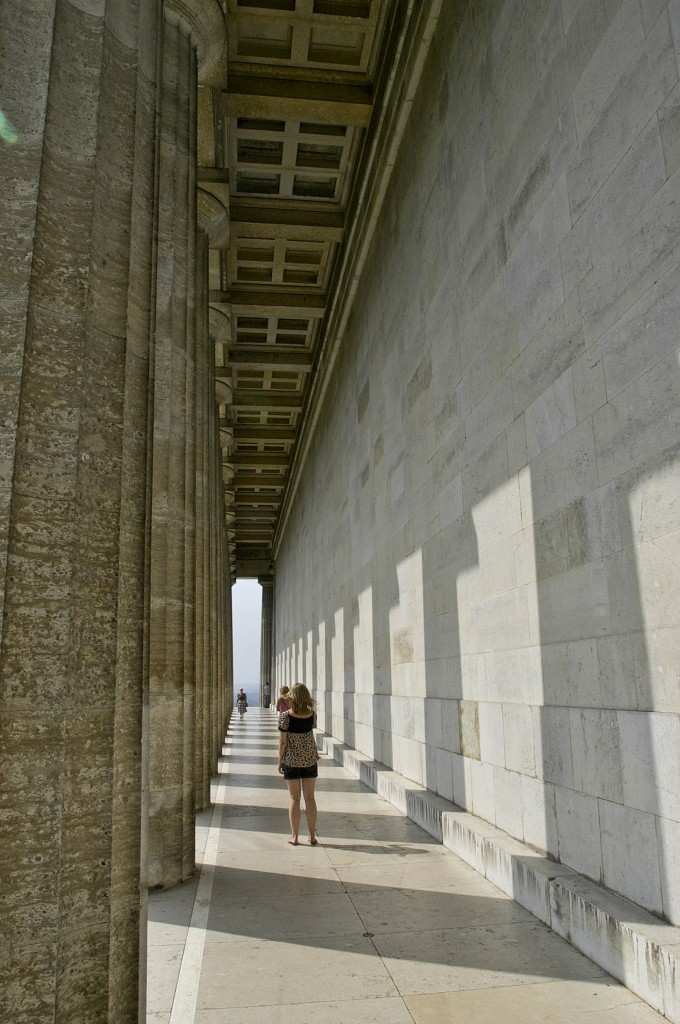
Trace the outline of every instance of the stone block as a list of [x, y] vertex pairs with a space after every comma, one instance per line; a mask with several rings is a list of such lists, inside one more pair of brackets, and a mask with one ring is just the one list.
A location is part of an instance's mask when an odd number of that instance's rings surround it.
[[616, 712], [609, 710], [596, 710], [572, 708], [571, 713], [571, 733], [575, 788], [584, 794], [604, 798], [614, 802], [623, 802], [623, 786], [619, 742], [619, 732]]
[[459, 702], [460, 748], [460, 752], [464, 757], [479, 760], [480, 756], [480, 748], [478, 706], [477, 701], [463, 700]]
[[[678, 75], [669, 24], [661, 17], [619, 78], [592, 126], [573, 158], [567, 174], [567, 179], [572, 219], [577, 219], [625, 154], [676, 83]], [[602, 47], [603, 61], [612, 60]], [[598, 90], [597, 82], [593, 82], [593, 89]], [[631, 9], [630, 13], [635, 19], [635, 12]], [[614, 63], [612, 71], [619, 70]], [[630, 11], [628, 4], [623, 13]]]
[[583, 330], [578, 295], [573, 292], [548, 321], [538, 335], [522, 351], [510, 368], [513, 384], [514, 409], [516, 413], [527, 409], [570, 367], [584, 350]]
[[441, 700], [441, 707], [442, 721], [441, 725], [442, 735], [442, 745], [443, 749], [456, 753], [460, 753], [459, 701], [452, 699]]
[[455, 803], [461, 807], [466, 808], [470, 807], [471, 803], [471, 791], [472, 793], [470, 770], [470, 759], [453, 753], [452, 758], [453, 784], [454, 796]]
[[526, 588], [520, 588], [514, 591], [499, 594], [479, 603], [475, 609], [477, 632], [477, 643], [482, 650], [496, 651], [528, 646], [532, 642]]
[[675, 328], [680, 310], [680, 270], [674, 268], [646, 292], [602, 337], [602, 353], [608, 398], [612, 398], [643, 375], [660, 361], [674, 353], [678, 347], [678, 340]]
[[544, 261], [537, 274], [528, 284], [521, 298], [514, 307], [519, 339], [520, 349], [527, 345], [553, 316], [565, 300], [559, 250]]
[[577, 871], [596, 881], [600, 881], [602, 874], [602, 856], [600, 838], [598, 803], [597, 799], [557, 785], [555, 789], [555, 806], [558, 842], [558, 854], [561, 861]]
[[525, 232], [508, 259], [506, 270], [506, 282], [511, 306], [514, 307], [523, 301], [531, 285], [545, 264], [557, 252], [561, 241], [571, 228], [571, 223], [567, 193], [566, 178], [563, 174], [557, 181], [549, 194], [536, 212]]
[[438, 749], [434, 752], [435, 756], [436, 793], [445, 799], [450, 801], [454, 801], [453, 774], [453, 756], [450, 751], [442, 749]]
[[572, 93], [575, 120], [579, 139], [584, 139], [607, 99], [634, 58], [645, 37], [639, 2], [624, 0], [600, 42]]
[[470, 765], [471, 799], [469, 806], [473, 813], [487, 821], [494, 823], [496, 810], [493, 784], [494, 778], [494, 771], [493, 766], [471, 759]]
[[[531, 507], [534, 519], [538, 519], [578, 498], [599, 486], [593, 431], [591, 421], [584, 421], [572, 431], [534, 459], [529, 466], [529, 474], [526, 485], [531, 497]], [[523, 498], [522, 507], [524, 513], [525, 503]], [[523, 525], [528, 525], [525, 518]]]
[[656, 818], [660, 867], [663, 908], [663, 913], [669, 921], [680, 921], [680, 822], [666, 818]]
[[587, 222], [590, 251], [594, 265], [615, 242], [624, 229], [664, 183], [667, 177], [657, 118], [652, 118], [592, 201], [583, 215]]
[[593, 551], [589, 532], [584, 499], [578, 499], [545, 517], [535, 524], [534, 532], [536, 553], [536, 579], [544, 579], [577, 568], [598, 555], [599, 551]]
[[[641, 6], [646, 35], [652, 30], [658, 19], [666, 10], [669, 4], [669, 0], [648, 0], [645, 4]], [[672, 14], [671, 16], [671, 26], [673, 23]]]
[[599, 560], [538, 582], [538, 600], [540, 611], [541, 640], [545, 645], [609, 634], [614, 616], [610, 606], [609, 575], [603, 562]]
[[520, 774], [495, 766], [493, 774], [493, 785], [495, 809], [495, 822], [497, 826], [513, 837], [523, 840], [523, 825], [521, 779]]
[[504, 759], [503, 706], [499, 703], [493, 703], [485, 701], [479, 701], [478, 706], [480, 758], [482, 762], [503, 767], [505, 763]]
[[630, 709], [636, 707], [642, 711], [654, 711], [680, 714], [680, 690], [678, 668], [680, 664], [680, 629], [676, 628], [656, 629], [646, 635], [639, 632], [630, 637], [630, 648], [632, 652], [632, 663], [636, 700], [615, 706]]
[[516, 418], [506, 431], [507, 441], [508, 472], [510, 476], [516, 474], [519, 469], [526, 465], [528, 460], [527, 447], [526, 432], [524, 420], [523, 414]]
[[[497, 438], [482, 452], [467, 462], [463, 472], [463, 491], [464, 507], [467, 511], [508, 481], [507, 452], [504, 434]], [[476, 560], [476, 533], [471, 528], [472, 522], [463, 524], [469, 532], [465, 537], [456, 538], [456, 545], [465, 542], [463, 548], [465, 559]]]
[[604, 364], [600, 345], [597, 343], [589, 348], [573, 365], [573, 378], [577, 423], [589, 418], [598, 409], [605, 404], [607, 397], [604, 369]]
[[657, 914], [661, 914], [662, 904], [658, 846], [655, 815], [606, 801], [599, 800], [603, 871], [602, 882], [608, 888], [630, 899], [634, 898], [635, 903]]
[[[560, 254], [565, 302], [569, 297], [574, 297], [578, 306], [578, 295], [575, 290], [579, 284], [592, 269], [593, 263], [590, 248], [588, 225], [586, 217], [581, 216], [560, 243]], [[579, 325], [582, 337], [582, 327], [579, 314]]]
[[555, 787], [540, 780], [525, 775], [521, 777], [523, 826], [524, 842], [556, 859], [558, 855], [558, 836], [555, 805]]
[[565, 36], [563, 45], [556, 57], [555, 64], [556, 87], [562, 104], [569, 99], [593, 56], [610, 24], [620, 7], [621, 0], [602, 0], [597, 4], [584, 4], [575, 0], [561, 0]]
[[466, 448], [469, 459], [479, 453], [490, 445], [507, 427], [513, 421], [512, 386], [510, 379], [504, 378], [484, 397], [470, 413], [466, 420]]
[[556, 783], [556, 785], [573, 789], [573, 771], [569, 709], [562, 707], [536, 707], [534, 711], [534, 739], [537, 756], [537, 770], [544, 781]]
[[666, 100], [658, 110], [658, 120], [667, 174], [671, 176], [680, 164], [680, 85], [677, 85], [672, 91]]
[[621, 747], [621, 764], [623, 776], [623, 795], [626, 805], [646, 812], [680, 821], [680, 787], [676, 784], [680, 774], [680, 715], [642, 712], [618, 711], [617, 716]]
[[597, 665], [601, 705], [607, 707], [636, 709], [637, 701], [633, 652], [631, 636], [618, 634], [597, 638]]
[[545, 647], [542, 654], [544, 675], [544, 704], [580, 707], [601, 707], [600, 683], [598, 673], [598, 664], [597, 641], [588, 639], [551, 644]]
[[613, 247], [605, 253], [600, 261], [579, 286], [579, 290], [586, 343], [591, 344], [607, 330], [678, 262], [678, 224], [680, 220], [677, 197], [680, 186], [680, 172], [676, 171], [654, 195], [638, 215], [628, 225]]
[[572, 372], [568, 371], [550, 386], [525, 410], [525, 419], [528, 457], [530, 461], [573, 429], [577, 421]]
[[486, 549], [480, 557], [480, 564], [482, 592], [485, 596], [490, 597], [514, 589], [517, 584], [514, 539], [508, 541], [504, 540], [490, 548]]
[[533, 728], [533, 710], [531, 706], [505, 702], [502, 706], [503, 722], [504, 764], [510, 771], [517, 772], [523, 775], [535, 776], [536, 770]]

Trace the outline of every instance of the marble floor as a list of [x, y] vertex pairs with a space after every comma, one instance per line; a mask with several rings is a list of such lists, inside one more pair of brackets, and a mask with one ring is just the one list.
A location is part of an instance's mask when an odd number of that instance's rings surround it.
[[276, 770], [277, 729], [275, 713], [251, 707], [243, 720], [232, 721], [214, 791], [214, 807], [198, 818], [197, 860], [202, 866], [198, 877], [170, 891], [150, 895], [149, 908], [148, 1024], [497, 1024], [568, 1024], [653, 1024], [664, 1019], [337, 764], [323, 757], [317, 787], [319, 846], [308, 846], [303, 817], [300, 846], [290, 846], [286, 786]]

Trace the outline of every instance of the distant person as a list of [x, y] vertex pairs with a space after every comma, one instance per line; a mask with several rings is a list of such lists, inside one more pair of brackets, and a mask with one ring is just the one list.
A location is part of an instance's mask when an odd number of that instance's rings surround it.
[[270, 707], [271, 697], [271, 688], [268, 682], [264, 684], [263, 692], [264, 706], [266, 710]]
[[237, 709], [241, 719], [243, 719], [244, 714], [247, 709], [247, 696], [243, 689], [244, 688], [240, 688], [236, 698]]
[[288, 842], [297, 846], [301, 816], [300, 795], [304, 793], [306, 818], [310, 845], [317, 845], [316, 824], [317, 810], [314, 792], [318, 769], [317, 763], [319, 756], [314, 737], [313, 730], [316, 725], [315, 702], [305, 684], [296, 684], [289, 693], [291, 708], [280, 712], [278, 726], [279, 734], [278, 769], [286, 780], [289, 792], [289, 817], [292, 835]]
[[291, 709], [290, 690], [287, 685], [283, 685], [280, 689], [280, 695], [276, 703], [276, 711], [279, 713]]

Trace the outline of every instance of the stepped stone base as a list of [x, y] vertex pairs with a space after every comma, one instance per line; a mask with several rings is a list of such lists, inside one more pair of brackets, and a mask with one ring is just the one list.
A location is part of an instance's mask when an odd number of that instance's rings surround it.
[[609, 892], [565, 866], [544, 857], [506, 833], [326, 734], [317, 734], [318, 747], [498, 887], [675, 1024], [680, 1024], [680, 928], [667, 924], [628, 901]]

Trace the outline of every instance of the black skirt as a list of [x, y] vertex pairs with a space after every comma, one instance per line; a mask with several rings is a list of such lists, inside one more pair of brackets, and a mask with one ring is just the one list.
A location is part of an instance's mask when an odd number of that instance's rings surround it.
[[312, 767], [291, 767], [284, 765], [283, 768], [283, 775], [286, 780], [292, 780], [314, 778], [318, 778], [318, 767], [315, 763]]

